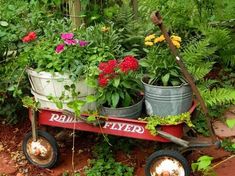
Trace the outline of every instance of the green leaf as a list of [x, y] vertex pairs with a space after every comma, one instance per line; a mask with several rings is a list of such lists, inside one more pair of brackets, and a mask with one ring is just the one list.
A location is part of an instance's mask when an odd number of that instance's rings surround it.
[[118, 88], [117, 87], [119, 86], [120, 82], [120, 78], [115, 78], [114, 81], [114, 85], [113, 83], [114, 87]]
[[66, 85], [64, 86], [65, 90], [69, 90], [70, 88], [70, 86], [68, 85]]
[[129, 94], [127, 93], [129, 92], [125, 92], [125, 98], [124, 96], [123, 106], [125, 107], [130, 106], [132, 98], [131, 100], [131, 98]]
[[63, 107], [63, 103], [60, 101], [55, 101], [55, 103], [57, 107], [57, 108], [62, 109]]
[[8, 22], [4, 21], [0, 21], [0, 25], [4, 27], [8, 26], [9, 25]]
[[233, 128], [235, 125], [235, 119], [228, 119], [227, 118], [226, 123], [229, 128]]
[[179, 77], [179, 74], [174, 70], [170, 70], [170, 73], [172, 76]]
[[116, 107], [119, 101], [119, 97], [120, 98], [118, 93], [116, 92], [115, 91], [112, 95], [112, 107]]
[[96, 121], [96, 117], [94, 115], [90, 115], [87, 119], [88, 122]]
[[233, 145], [232, 143], [232, 148], [234, 148], [235, 150], [235, 142]]
[[86, 102], [89, 103], [95, 102], [96, 101], [96, 97], [93, 95], [88, 95], [86, 98]]
[[76, 87], [75, 84], [71, 84], [70, 88], [71, 86], [71, 89], [74, 89], [75, 91]]
[[125, 81], [124, 80], [121, 84], [126, 88], [131, 88], [133, 86], [129, 83], [131, 82]]
[[124, 99], [124, 94], [121, 90], [121, 92], [119, 92], [119, 96], [123, 99]]
[[170, 76], [170, 74], [168, 73], [162, 77], [161, 78], [162, 81], [164, 86], [167, 86]]
[[180, 85], [180, 82], [176, 80], [172, 80], [171, 83], [174, 87], [175, 86]]
[[212, 161], [213, 159], [214, 158], [206, 155], [203, 156], [202, 156], [197, 160], [199, 161], [203, 161], [208, 160]]
[[193, 163], [192, 162], [191, 167], [194, 173], [198, 168], [198, 163]]
[[53, 65], [52, 61], [51, 63], [47, 64], [46, 68], [51, 68]]
[[199, 171], [203, 171], [208, 170], [209, 166], [210, 168], [211, 162], [213, 159], [213, 157], [208, 156], [204, 155], [206, 156], [202, 156], [197, 160], [198, 162], [198, 169]]
[[14, 85], [11, 86], [6, 89], [9, 91], [14, 91], [16, 88], [16, 86]]
[[202, 171], [207, 169], [210, 165], [211, 164], [211, 160], [202, 160], [204, 161], [200, 161], [198, 164], [198, 170]]
[[105, 101], [107, 101], [109, 106], [112, 106], [112, 92], [111, 91], [107, 91], [109, 92], [104, 93], [105, 97]]
[[141, 59], [139, 62], [139, 64], [143, 67], [149, 67], [150, 66], [147, 60], [145, 59]]
[[142, 49], [147, 53], [149, 53], [149, 50], [145, 48]]

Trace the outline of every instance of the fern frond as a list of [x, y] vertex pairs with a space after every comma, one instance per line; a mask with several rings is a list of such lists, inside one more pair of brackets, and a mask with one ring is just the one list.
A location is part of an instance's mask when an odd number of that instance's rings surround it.
[[201, 91], [201, 94], [203, 98], [208, 106], [222, 105], [228, 103], [234, 102], [235, 100], [235, 91], [234, 89], [222, 88], [215, 88], [211, 90], [205, 90]]
[[210, 44], [208, 40], [204, 40], [196, 41], [196, 39], [193, 39], [183, 50], [183, 54], [182, 52], [183, 58], [183, 59], [190, 73], [191, 73], [195, 80], [199, 80], [206, 76], [211, 70], [214, 64], [214, 62], [212, 61], [210, 61], [212, 56], [216, 50], [216, 48], [214, 47], [210, 47]]
[[210, 90], [214, 87], [218, 85], [220, 82], [217, 80], [213, 80], [215, 79], [211, 80], [213, 79], [205, 79], [198, 85], [196, 86], [200, 88], [199, 89], [203, 92], [209, 90]]
[[201, 28], [202, 33], [208, 38], [209, 42], [215, 45], [219, 50], [219, 48], [223, 48], [225, 46], [229, 43], [230, 43], [232, 39], [231, 40], [230, 34], [230, 30], [223, 28], [217, 28], [208, 26], [206, 27]]
[[231, 44], [229, 44], [222, 49], [220, 51], [220, 55], [222, 62], [223, 63], [228, 66], [233, 66], [231, 67], [235, 66], [235, 47], [234, 43], [231, 42]]
[[203, 62], [205, 63], [201, 63], [196, 65], [187, 66], [187, 67], [189, 71], [193, 76], [195, 80], [200, 80], [206, 76], [212, 69], [214, 62]]
[[216, 48], [212, 47], [209, 47], [210, 43], [209, 44], [209, 40], [205, 40], [195, 41], [196, 40], [192, 41], [183, 49], [183, 53], [182, 54], [184, 59], [187, 64], [192, 64], [192, 65], [199, 62], [203, 61], [210, 56], [216, 51]]

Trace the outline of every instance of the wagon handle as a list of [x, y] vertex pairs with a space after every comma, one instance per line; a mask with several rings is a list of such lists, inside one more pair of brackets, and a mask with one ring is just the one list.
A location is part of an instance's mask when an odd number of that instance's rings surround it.
[[194, 82], [192, 77], [186, 68], [180, 57], [178, 52], [173, 44], [167, 31], [163, 23], [163, 20], [161, 16], [159, 11], [155, 12], [154, 11], [151, 15], [151, 19], [154, 25], [158, 26], [164, 36], [172, 54], [173, 55], [174, 55], [176, 63], [178, 64], [182, 73], [188, 82], [197, 98], [200, 104], [203, 111], [207, 118], [206, 119], [210, 134], [212, 135], [212, 140], [215, 141], [215, 135], [213, 131], [210, 119], [206, 105], [199, 91]]

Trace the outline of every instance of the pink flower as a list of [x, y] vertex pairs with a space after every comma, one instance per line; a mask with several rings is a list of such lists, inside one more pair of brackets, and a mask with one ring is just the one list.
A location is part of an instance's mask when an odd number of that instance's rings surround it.
[[87, 46], [89, 42], [81, 40], [78, 41], [78, 42], [81, 47]]
[[57, 52], [58, 54], [64, 51], [64, 44], [61, 44], [57, 45], [55, 52], [56, 50], [56, 54]]
[[73, 33], [62, 33], [61, 35], [61, 39], [65, 40], [68, 39], [73, 39], [74, 35]]
[[65, 44], [70, 45], [76, 45], [77, 43], [77, 41], [73, 39], [65, 39], [64, 42]]

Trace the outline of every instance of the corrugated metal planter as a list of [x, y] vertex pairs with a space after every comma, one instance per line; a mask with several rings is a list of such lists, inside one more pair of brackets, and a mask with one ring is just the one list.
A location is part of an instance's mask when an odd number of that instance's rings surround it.
[[128, 107], [116, 108], [105, 107], [101, 107], [100, 112], [101, 115], [115, 117], [126, 118], [135, 119], [139, 118], [142, 112], [142, 108], [144, 97], [142, 97], [142, 99], [137, 103], [133, 105]]
[[191, 106], [192, 102], [192, 92], [191, 87], [187, 84], [183, 84], [179, 86], [158, 86], [152, 85], [145, 83], [142, 78], [142, 82], [144, 86], [145, 94], [145, 101], [146, 113], [149, 115], [158, 115], [164, 117], [164, 116], [173, 115], [177, 115], [188, 111]]

